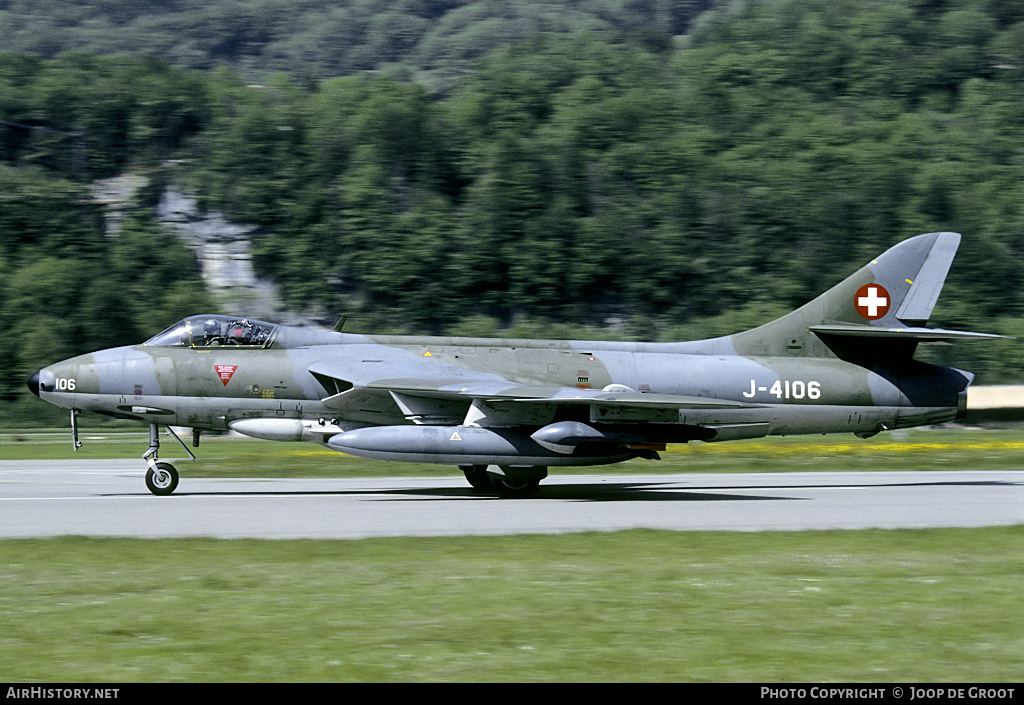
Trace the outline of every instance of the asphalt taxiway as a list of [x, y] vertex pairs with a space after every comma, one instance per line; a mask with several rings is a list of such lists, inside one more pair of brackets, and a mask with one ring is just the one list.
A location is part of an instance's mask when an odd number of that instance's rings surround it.
[[0, 537], [42, 537], [66, 535], [134, 537], [309, 538], [344, 538], [612, 531], [632, 528], [739, 531], [999, 526], [1024, 523], [1024, 471], [925, 471], [921, 472], [627, 475], [553, 475], [543, 482], [537, 495], [527, 499], [504, 499], [477, 493], [460, 477], [341, 479], [191, 479], [184, 470], [177, 492], [167, 498], [151, 495], [146, 488], [139, 460], [71, 461], [0, 461]]

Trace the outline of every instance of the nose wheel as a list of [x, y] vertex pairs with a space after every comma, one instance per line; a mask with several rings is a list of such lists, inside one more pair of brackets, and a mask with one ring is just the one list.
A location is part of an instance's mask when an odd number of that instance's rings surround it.
[[[147, 487], [154, 495], [167, 496], [174, 492], [179, 482], [179, 475], [175, 467], [170, 463], [158, 460], [159, 438], [159, 428], [157, 424], [150, 424], [150, 441], [149, 448], [143, 457], [149, 464], [145, 479]], [[169, 432], [185, 450], [194, 461], [195, 456], [168, 426]]]
[[156, 462], [147, 470], [146, 477], [146, 483], [147, 487], [153, 494], [161, 496], [170, 495], [176, 489], [179, 480], [179, 476], [177, 471], [172, 464], [165, 462]]

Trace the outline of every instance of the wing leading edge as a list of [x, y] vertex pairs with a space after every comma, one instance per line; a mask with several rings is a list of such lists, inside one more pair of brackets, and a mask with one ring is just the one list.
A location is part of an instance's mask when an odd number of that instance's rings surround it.
[[[493, 425], [519, 425], [516, 416], [539, 418], [543, 415], [542, 407], [549, 407], [553, 412], [563, 408], [590, 408], [593, 414], [611, 418], [619, 417], [636, 422], [677, 422], [680, 411], [729, 410], [758, 408], [762, 405], [713, 398], [646, 393], [629, 390], [613, 391], [572, 388], [516, 385], [510, 381], [501, 386], [490, 381], [467, 384], [465, 380], [393, 379], [383, 379], [325, 398], [324, 403], [331, 409], [351, 411], [355, 406], [366, 405], [366, 398], [391, 399], [406, 418], [418, 423], [431, 416], [447, 421], [461, 421], [469, 425], [489, 425], [484, 421], [493, 415], [486, 412], [504, 409], [503, 421]], [[438, 413], [446, 408], [450, 413]]]

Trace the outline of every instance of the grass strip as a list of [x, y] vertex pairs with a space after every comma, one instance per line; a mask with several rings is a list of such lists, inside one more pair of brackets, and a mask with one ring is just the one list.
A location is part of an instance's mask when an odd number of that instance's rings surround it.
[[990, 682], [1019, 681], [1024, 671], [1024, 636], [1019, 625], [1019, 578], [1024, 570], [1024, 527], [986, 529], [773, 533], [766, 534], [635, 531], [544, 536], [386, 539], [352, 541], [160, 540], [62, 538], [1, 541], [0, 555], [0, 681], [112, 682], [217, 681], [582, 681]]

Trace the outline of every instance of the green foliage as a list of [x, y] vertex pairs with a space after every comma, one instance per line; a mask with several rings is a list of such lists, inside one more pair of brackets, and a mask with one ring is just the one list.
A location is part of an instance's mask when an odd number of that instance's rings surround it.
[[672, 36], [683, 34], [693, 17], [711, 5], [711, 0], [555, 0], [497, 3], [490, 0], [403, 0], [385, 3], [374, 0], [180, 0], [126, 4], [109, 1], [71, 4], [50, 0], [11, 0], [0, 5], [0, 26], [7, 51], [37, 55], [49, 59], [71, 51], [157, 57], [174, 64], [203, 70], [226, 65], [252, 78], [261, 79], [278, 72], [321, 79], [364, 71], [404, 67], [436, 82], [446, 82], [471, 70], [474, 62], [495, 48], [540, 32], [574, 33], [587, 31], [629, 36], [642, 43], [666, 47]]
[[130, 166], [150, 165], [173, 155], [206, 120], [207, 101], [201, 77], [146, 59], [133, 60], [75, 54], [58, 61], [39, 61], [0, 52], [0, 159], [22, 166], [37, 166], [77, 178], [109, 177]]

